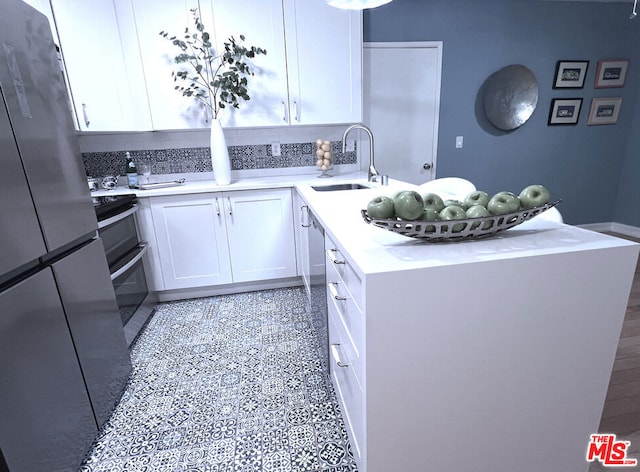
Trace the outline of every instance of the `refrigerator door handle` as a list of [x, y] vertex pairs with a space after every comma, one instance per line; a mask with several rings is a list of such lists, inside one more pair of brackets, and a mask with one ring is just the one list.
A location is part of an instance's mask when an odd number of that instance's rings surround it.
[[128, 262], [122, 267], [110, 275], [111, 280], [113, 281], [123, 274], [140, 261], [146, 252], [148, 248], [148, 244], [145, 242], [140, 242], [139, 247], [139, 252]]

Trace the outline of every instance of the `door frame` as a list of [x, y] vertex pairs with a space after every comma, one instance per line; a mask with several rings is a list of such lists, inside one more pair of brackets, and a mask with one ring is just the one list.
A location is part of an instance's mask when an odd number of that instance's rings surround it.
[[[441, 86], [443, 45], [443, 41], [409, 41], [407, 42], [363, 42], [363, 60], [364, 58], [364, 50], [369, 49], [391, 49], [395, 48], [410, 49], [414, 48], [419, 49], [423, 48], [436, 49], [437, 53], [437, 68], [434, 119], [432, 146], [432, 155], [431, 180], [436, 178], [439, 125]], [[367, 152], [367, 159], [361, 159], [361, 169], [368, 168], [368, 150]], [[363, 116], [367, 106], [363, 99]], [[365, 149], [364, 143], [358, 143], [361, 150]], [[364, 85], [363, 87], [363, 97], [364, 95]], [[363, 72], [363, 81], [364, 79], [364, 70]]]

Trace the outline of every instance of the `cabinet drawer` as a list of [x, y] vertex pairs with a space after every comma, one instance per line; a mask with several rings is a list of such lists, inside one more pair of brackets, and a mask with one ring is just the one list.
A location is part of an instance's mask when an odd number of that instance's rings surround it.
[[348, 352], [349, 340], [344, 338], [344, 332], [341, 328], [338, 319], [332, 315], [330, 308], [329, 313], [330, 372], [332, 380], [335, 386], [341, 409], [353, 448], [353, 453], [357, 462], [363, 457], [365, 441], [364, 432], [364, 405], [365, 399], [364, 392], [356, 376], [353, 366], [348, 359]]
[[[336, 244], [332, 241], [330, 237], [327, 237], [325, 246], [326, 248], [327, 262], [327, 266], [333, 268], [343, 281], [349, 291], [352, 295], [353, 299], [357, 306], [361, 309], [363, 305], [362, 301], [363, 297], [362, 281], [346, 259], [341, 251]], [[327, 270], [327, 274], [329, 274], [330, 270]]]
[[[334, 306], [341, 323], [343, 324], [346, 332], [353, 344], [357, 356], [359, 357], [363, 354], [364, 344], [364, 317], [352, 298], [352, 296], [342, 281], [328, 276], [327, 279], [327, 298]], [[361, 371], [357, 371], [359, 379], [363, 379]]]

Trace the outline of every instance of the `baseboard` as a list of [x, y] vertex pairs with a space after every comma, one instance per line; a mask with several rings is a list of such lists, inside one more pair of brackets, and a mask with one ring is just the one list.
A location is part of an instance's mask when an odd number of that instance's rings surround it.
[[171, 290], [156, 292], [156, 296], [159, 302], [164, 302], [221, 295], [245, 292], [297, 286], [303, 285], [302, 277], [292, 277], [290, 278], [276, 279], [264, 281], [240, 283], [225, 285], [203, 287], [199, 288]]
[[605, 222], [603, 223], [594, 223], [592, 224], [576, 225], [582, 228], [598, 232], [614, 232], [622, 234], [628, 236], [636, 238], [640, 238], [640, 227], [633, 226], [620, 223], [612, 222]]

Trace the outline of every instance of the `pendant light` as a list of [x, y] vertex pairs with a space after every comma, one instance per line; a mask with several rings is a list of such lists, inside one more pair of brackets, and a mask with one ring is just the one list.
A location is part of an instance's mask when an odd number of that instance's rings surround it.
[[391, 2], [393, 0], [327, 0], [327, 3], [331, 6], [342, 9], [353, 10], [362, 10], [377, 7]]
[[637, 0], [634, 0], [634, 3], [632, 12], [630, 16], [630, 19], [634, 19], [637, 15]]

